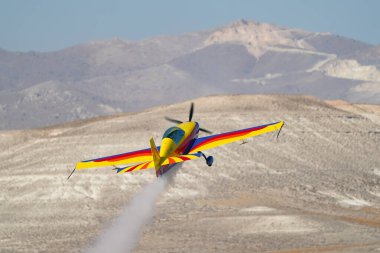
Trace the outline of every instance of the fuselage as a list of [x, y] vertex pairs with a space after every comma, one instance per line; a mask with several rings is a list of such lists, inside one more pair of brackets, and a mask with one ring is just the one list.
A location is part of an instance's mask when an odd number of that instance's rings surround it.
[[165, 132], [162, 139], [160, 149], [160, 157], [165, 158], [170, 156], [183, 154], [187, 154], [188, 148], [198, 136], [199, 130], [199, 124], [196, 122], [184, 122], [168, 129]]
[[[189, 121], [191, 122], [185, 122], [177, 125], [166, 130], [163, 136], [160, 147], [159, 154], [162, 160], [162, 161], [166, 159], [171, 156], [175, 156], [185, 154], [187, 154], [195, 140], [198, 138], [199, 128], [199, 124], [196, 122]], [[157, 176], [161, 175], [169, 170], [174, 165], [166, 165], [162, 166], [161, 170], [157, 171]]]

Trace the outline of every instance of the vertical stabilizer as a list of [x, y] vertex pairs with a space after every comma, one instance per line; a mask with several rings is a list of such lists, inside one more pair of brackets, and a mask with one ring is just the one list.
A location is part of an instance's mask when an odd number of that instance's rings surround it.
[[152, 155], [155, 168], [156, 172], [159, 170], [160, 170], [161, 166], [161, 159], [159, 153], [159, 151], [158, 151], [154, 141], [152, 137], [150, 140], [151, 150]]

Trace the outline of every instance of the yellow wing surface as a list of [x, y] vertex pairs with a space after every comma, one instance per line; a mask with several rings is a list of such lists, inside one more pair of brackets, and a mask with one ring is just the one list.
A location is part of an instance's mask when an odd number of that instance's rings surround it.
[[151, 149], [149, 148], [147, 149], [139, 150], [115, 155], [104, 157], [94, 159], [78, 162], [76, 165], [76, 169], [85, 169], [103, 167], [111, 166], [124, 165], [134, 163], [139, 163], [143, 162], [152, 161], [152, 156]]
[[246, 139], [251, 137], [256, 136], [274, 131], [280, 131], [283, 125], [284, 125], [284, 121], [248, 128], [240, 130], [223, 133], [209, 136], [200, 138], [197, 139], [188, 153], [195, 153], [201, 151], [207, 150], [213, 148], [230, 143], [237, 141]]

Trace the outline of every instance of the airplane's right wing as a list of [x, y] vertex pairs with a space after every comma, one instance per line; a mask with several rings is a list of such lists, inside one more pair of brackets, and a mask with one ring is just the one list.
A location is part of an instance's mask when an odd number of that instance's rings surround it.
[[251, 137], [256, 136], [270, 132], [275, 131], [281, 131], [285, 121], [277, 122], [259, 126], [223, 133], [199, 138], [195, 141], [192, 147], [189, 152], [193, 153], [206, 150], [220, 146], [237, 141], [246, 139]]

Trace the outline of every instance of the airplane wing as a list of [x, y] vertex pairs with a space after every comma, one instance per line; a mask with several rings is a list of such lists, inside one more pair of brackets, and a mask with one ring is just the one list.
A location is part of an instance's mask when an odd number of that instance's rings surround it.
[[144, 149], [115, 155], [104, 157], [89, 160], [78, 162], [76, 165], [76, 169], [85, 169], [103, 167], [109, 166], [124, 165], [132, 163], [144, 162], [148, 161], [152, 161], [152, 157], [151, 148], [146, 148], [148, 149]]
[[195, 141], [192, 147], [188, 153], [193, 153], [206, 150], [237, 141], [247, 139], [247, 138], [259, 135], [278, 130], [279, 132], [284, 124], [284, 120], [279, 122], [273, 123], [265, 125], [257, 126], [240, 130], [223, 133], [199, 138]]
[[[192, 154], [183, 155], [168, 157], [162, 164], [162, 166], [171, 164], [180, 163], [190, 160], [193, 160], [198, 158], [202, 155], [199, 153], [196, 153]], [[123, 173], [135, 171], [140, 170], [155, 168], [154, 162], [153, 161], [149, 161], [147, 162], [134, 165], [127, 167], [117, 169], [117, 173]]]

